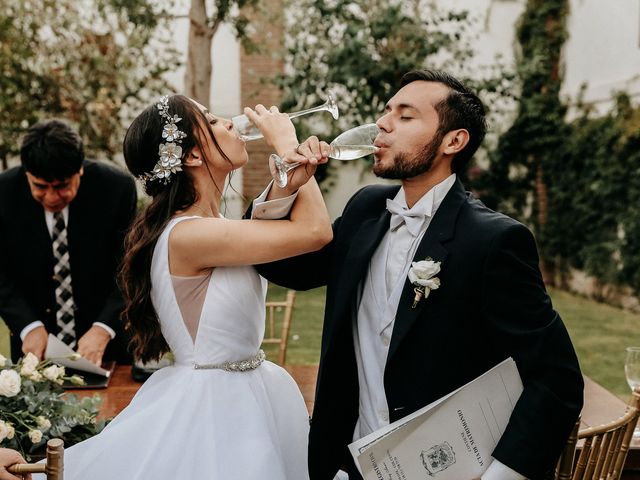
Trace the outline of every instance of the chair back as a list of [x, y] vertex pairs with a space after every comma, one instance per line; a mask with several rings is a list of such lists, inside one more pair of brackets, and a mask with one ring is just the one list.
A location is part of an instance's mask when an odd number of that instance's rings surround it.
[[6, 470], [15, 475], [19, 475], [33, 473], [45, 473], [47, 480], [63, 480], [64, 462], [64, 444], [62, 439], [51, 439], [47, 442], [46, 453], [46, 463], [30, 464], [19, 464], [13, 465]]
[[578, 434], [581, 421], [580, 416], [576, 422], [567, 441], [557, 465], [555, 473], [555, 480], [571, 480], [575, 458], [575, 452], [578, 439]]
[[293, 310], [296, 293], [294, 290], [288, 290], [285, 301], [270, 301], [266, 302], [266, 314], [265, 337], [263, 340], [263, 345], [277, 345], [278, 351], [277, 363], [283, 367], [285, 364], [290, 330], [292, 322]]
[[616, 420], [600, 426], [584, 429], [578, 432], [578, 441], [583, 440], [581, 450], [573, 473], [572, 480], [616, 480], [620, 478], [629, 447], [640, 413], [640, 390], [634, 390], [631, 400], [624, 415]]

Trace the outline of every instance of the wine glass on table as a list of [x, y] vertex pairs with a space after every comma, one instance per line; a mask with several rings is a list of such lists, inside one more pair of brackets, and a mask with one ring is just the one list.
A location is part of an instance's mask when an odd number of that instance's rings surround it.
[[[244, 141], [249, 141], [263, 138], [263, 136], [259, 129], [250, 121], [246, 115], [243, 114], [235, 116], [231, 119], [235, 129]], [[324, 111], [330, 112], [332, 116], [336, 121], [339, 117], [339, 112], [337, 104], [331, 93], [327, 93], [327, 100], [321, 105], [300, 111], [288, 113], [289, 118], [293, 118], [317, 112]]]
[[[354, 160], [376, 152], [379, 148], [373, 145], [375, 139], [379, 132], [379, 129], [375, 123], [358, 126], [344, 132], [334, 139], [330, 144], [329, 158], [341, 160]], [[278, 186], [282, 188], [286, 187], [288, 180], [288, 172], [302, 164], [298, 162], [294, 162], [288, 163], [276, 154], [272, 154], [269, 159], [273, 161], [275, 168], [273, 174], [274, 180]]]
[[[627, 382], [632, 391], [632, 392], [640, 386], [640, 347], [626, 347], [626, 358], [624, 368]], [[640, 438], [640, 429], [637, 425], [632, 436], [636, 439]]]

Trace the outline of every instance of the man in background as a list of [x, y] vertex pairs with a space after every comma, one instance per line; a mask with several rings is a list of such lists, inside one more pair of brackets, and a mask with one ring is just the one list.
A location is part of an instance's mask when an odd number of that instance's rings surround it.
[[0, 174], [0, 302], [0, 316], [10, 328], [12, 357], [14, 361], [29, 351], [42, 359], [47, 345], [48, 333], [53, 334], [84, 357], [98, 365], [104, 360], [130, 361], [120, 320], [123, 301], [116, 283], [116, 273], [122, 254], [124, 236], [134, 216], [137, 198], [135, 184], [130, 176], [110, 165], [85, 159], [82, 140], [70, 126], [60, 120], [48, 120], [33, 125], [24, 137], [21, 148], [21, 165]]

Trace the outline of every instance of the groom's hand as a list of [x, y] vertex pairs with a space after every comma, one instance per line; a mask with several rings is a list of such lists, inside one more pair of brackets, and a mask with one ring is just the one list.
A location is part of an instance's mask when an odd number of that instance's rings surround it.
[[[288, 173], [288, 184], [285, 190], [290, 194], [295, 192], [309, 180], [315, 173], [318, 164], [327, 163], [330, 150], [330, 146], [326, 142], [320, 141], [316, 136], [312, 136], [294, 148], [287, 151], [281, 156], [285, 162], [290, 163], [298, 162], [302, 164]], [[270, 161], [270, 168], [273, 173], [275, 167]], [[274, 185], [275, 189], [279, 187]]]

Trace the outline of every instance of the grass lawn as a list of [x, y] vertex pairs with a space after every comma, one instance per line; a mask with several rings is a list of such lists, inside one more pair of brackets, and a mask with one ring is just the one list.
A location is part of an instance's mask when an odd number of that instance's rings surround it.
[[[629, 390], [625, 380], [623, 368], [626, 346], [640, 346], [640, 315], [631, 313], [560, 291], [551, 290], [551, 294], [556, 310], [559, 311], [568, 329], [577, 351], [583, 372], [624, 400], [628, 400]], [[319, 359], [325, 290], [321, 288], [307, 292], [298, 292], [294, 309], [293, 324], [291, 329], [287, 363], [294, 364], [316, 364]], [[9, 351], [8, 332], [0, 321], [0, 353], [7, 356]], [[269, 292], [269, 299], [277, 300], [284, 299], [285, 290], [271, 285]], [[274, 353], [269, 357], [274, 358]]]
[[629, 346], [640, 346], [640, 314], [635, 314], [558, 290], [550, 292], [553, 300], [555, 309], [560, 313], [566, 325], [576, 349], [583, 373], [599, 383], [625, 401], [630, 398], [630, 391], [625, 378], [624, 372], [625, 348]]

